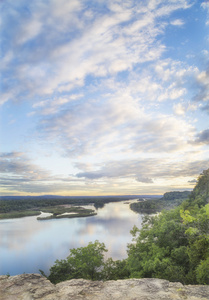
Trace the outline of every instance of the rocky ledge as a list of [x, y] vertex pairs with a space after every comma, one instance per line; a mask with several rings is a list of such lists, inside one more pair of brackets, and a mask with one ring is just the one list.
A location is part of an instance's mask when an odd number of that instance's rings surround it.
[[166, 280], [156, 279], [134, 279], [111, 281], [101, 282], [103, 281], [91, 281], [80, 279], [75, 279], [63, 282], [55, 285], [45, 278], [38, 274], [24, 274], [10, 277], [6, 276], [0, 276], [0, 300], [14, 300], [18, 299], [25, 300], [39, 299], [50, 300], [79, 300], [85, 299], [88, 300], [96, 300], [100, 299], [105, 300], [113, 300], [117, 299], [130, 300], [186, 300], [184, 299], [192, 300], [209, 299], [209, 286], [191, 286], [193, 285], [184, 286], [180, 283], [172, 283]]

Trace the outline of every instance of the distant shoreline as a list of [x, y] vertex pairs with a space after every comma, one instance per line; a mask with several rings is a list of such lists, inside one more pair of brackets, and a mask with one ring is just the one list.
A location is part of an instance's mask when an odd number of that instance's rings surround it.
[[[124, 196], [107, 196], [95, 197], [97, 196], [89, 197], [79, 197], [39, 196], [23, 196], [25, 197], [15, 196], [10, 197], [8, 196], [4, 196], [0, 198], [0, 219], [20, 218], [30, 216], [39, 216], [41, 211], [53, 214], [45, 218], [36, 218], [39, 220], [43, 220], [65, 218], [85, 217], [90, 216], [96, 215], [96, 209], [101, 208], [106, 204], [112, 202], [116, 202], [132, 200], [136, 200], [145, 196], [129, 195]], [[81, 207], [88, 205], [94, 205], [95, 210], [88, 210], [90, 209]], [[152, 199], [157, 197], [151, 196], [147, 196], [145, 197]], [[76, 213], [73, 215], [62, 215], [67, 213]]]

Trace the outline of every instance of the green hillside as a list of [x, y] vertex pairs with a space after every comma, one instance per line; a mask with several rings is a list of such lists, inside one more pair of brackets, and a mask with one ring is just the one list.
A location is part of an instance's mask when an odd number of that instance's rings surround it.
[[130, 269], [131, 277], [153, 277], [167, 279], [171, 281], [179, 281], [185, 284], [209, 284], [209, 193], [209, 170], [206, 170], [199, 176], [197, 184], [187, 200], [186, 200], [178, 207], [169, 211], [163, 211], [160, 215], [153, 217], [146, 217], [144, 221], [143, 227], [140, 231], [135, 227], [132, 232], [134, 243], [128, 244], [128, 264]]
[[179, 205], [185, 200], [188, 198], [191, 193], [192, 192], [186, 191], [181, 192], [177, 191], [173, 191], [175, 192], [168, 192], [164, 194], [162, 198], [148, 199], [144, 199], [146, 200], [142, 202], [140, 198], [138, 202], [131, 203], [130, 206], [131, 209], [136, 212], [146, 214], [151, 214], [159, 212], [163, 210], [164, 209], [169, 210]]

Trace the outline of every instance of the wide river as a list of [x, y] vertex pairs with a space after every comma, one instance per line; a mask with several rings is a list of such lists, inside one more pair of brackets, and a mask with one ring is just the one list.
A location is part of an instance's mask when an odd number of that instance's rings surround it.
[[46, 220], [39, 221], [34, 217], [27, 217], [15, 219], [0, 220], [0, 275], [8, 274], [13, 275], [24, 273], [38, 273], [40, 269], [48, 273], [49, 269], [54, 263], [55, 259], [65, 259], [69, 254], [69, 249], [86, 246], [90, 241], [93, 242], [96, 240], [105, 243], [108, 250], [106, 257], [111, 257], [114, 259], [122, 259], [127, 257], [127, 244], [131, 242], [132, 238], [130, 231], [135, 224], [140, 229], [143, 215], [137, 214], [130, 210], [128, 202], [125, 201], [106, 204], [103, 208], [97, 210], [97, 216], [81, 218]]

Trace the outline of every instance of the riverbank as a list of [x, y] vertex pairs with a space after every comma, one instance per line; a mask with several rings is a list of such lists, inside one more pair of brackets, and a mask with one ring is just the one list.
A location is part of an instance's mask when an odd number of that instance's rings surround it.
[[96, 214], [95, 210], [93, 211], [85, 210], [78, 209], [74, 207], [81, 207], [89, 205], [93, 205], [95, 209], [102, 208], [106, 204], [112, 202], [118, 202], [126, 200], [134, 199], [138, 196], [134, 195], [135, 196], [108, 196], [76, 197], [49, 196], [39, 196], [33, 197], [29, 196], [25, 197], [14, 196], [10, 197], [0, 197], [0, 219], [20, 218], [28, 216], [39, 216], [41, 211], [51, 213], [54, 215], [50, 218], [60, 218], [59, 214], [60, 215], [66, 213], [76, 213], [76, 216], [68, 215], [68, 218], [83, 216], [91, 216]]
[[[84, 207], [71, 206], [70, 208], [61, 206], [57, 205], [59, 206], [47, 207], [46, 209], [38, 210], [38, 209], [34, 211], [32, 210], [18, 211], [14, 211], [7, 213], [0, 214], [0, 219], [9, 219], [25, 217], [32, 216], [38, 216], [37, 219], [38, 220], [58, 219], [63, 218], [73, 218], [84, 217], [93, 216], [97, 214], [95, 210], [91, 209], [83, 208]], [[42, 216], [41, 217], [42, 213], [47, 213], [47, 216]]]

